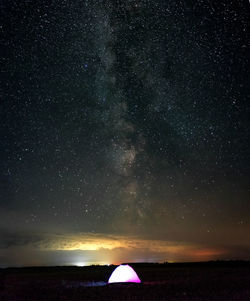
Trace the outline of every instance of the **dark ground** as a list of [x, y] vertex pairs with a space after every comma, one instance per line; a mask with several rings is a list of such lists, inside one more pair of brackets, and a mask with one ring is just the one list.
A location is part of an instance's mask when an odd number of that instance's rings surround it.
[[[134, 268], [142, 281], [142, 284], [121, 284], [105, 285], [115, 266], [66, 267], [15, 268], [0, 269], [0, 300], [20, 301], [27, 300], [99, 300], [116, 300], [123, 301], [138, 300], [142, 301], [147, 300], [166, 300], [170, 301], [174, 300], [183, 301], [193, 300], [217, 301], [230, 300], [241, 301], [250, 300], [250, 262], [211, 262], [207, 263], [173, 264], [131, 264]], [[102, 286], [85, 286], [86, 284], [90, 285], [97, 284], [102, 284]]]

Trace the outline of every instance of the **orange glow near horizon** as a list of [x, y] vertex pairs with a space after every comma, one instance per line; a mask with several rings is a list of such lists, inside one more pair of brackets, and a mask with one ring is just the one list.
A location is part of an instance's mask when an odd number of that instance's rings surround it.
[[[147, 261], [147, 258], [150, 258], [151, 254], [155, 254], [156, 258], [155, 261], [159, 262], [170, 261], [168, 262], [185, 261], [203, 261], [217, 259], [221, 256], [226, 253], [223, 249], [208, 248], [193, 244], [174, 242], [170, 241], [154, 240], [141, 239], [134, 237], [107, 235], [107, 236], [95, 234], [90, 234], [72, 235], [66, 235], [51, 237], [48, 241], [40, 243], [39, 248], [40, 250], [59, 251], [74, 251], [95, 252], [100, 260], [100, 262], [120, 263], [127, 260], [138, 261]], [[140, 258], [140, 260], [136, 260], [136, 258]], [[139, 257], [143, 254], [141, 258]]]

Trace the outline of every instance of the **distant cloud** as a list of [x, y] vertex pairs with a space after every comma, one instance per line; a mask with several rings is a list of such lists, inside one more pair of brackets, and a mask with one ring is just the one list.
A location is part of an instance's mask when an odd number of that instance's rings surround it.
[[[35, 263], [39, 264], [39, 259], [42, 264], [46, 263], [53, 264], [74, 264], [77, 258], [86, 258], [86, 264], [91, 262], [102, 263], [119, 263], [125, 261], [194, 261], [207, 260], [221, 258], [225, 255], [226, 251], [224, 249], [212, 248], [208, 248], [193, 244], [183, 243], [171, 241], [155, 240], [140, 239], [136, 237], [130, 237], [118, 235], [110, 235], [86, 233], [72, 234], [48, 234], [44, 233], [40, 234], [23, 233], [6, 233], [5, 237], [1, 242], [1, 246], [0, 255], [8, 257], [10, 262], [11, 254], [20, 253], [20, 262], [28, 255], [21, 255], [31, 253]], [[55, 262], [51, 259], [57, 258]], [[55, 254], [60, 255], [56, 257]]]

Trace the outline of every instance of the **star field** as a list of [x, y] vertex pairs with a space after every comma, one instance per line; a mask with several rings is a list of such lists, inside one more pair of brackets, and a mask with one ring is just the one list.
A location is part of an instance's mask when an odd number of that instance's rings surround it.
[[[99, 250], [102, 241], [104, 250], [110, 250], [108, 240], [120, 240], [124, 243], [117, 246], [118, 255], [99, 252], [87, 262], [103, 262], [115, 260], [168, 260], [202, 260], [222, 258], [249, 259], [250, 241], [248, 237], [250, 217], [249, 159], [249, 2], [200, 0], [189, 3], [182, 1], [135, 0], [127, 1], [26, 1], [1, 1], [1, 31], [2, 35], [0, 125], [0, 233], [2, 240], [0, 247], [0, 266], [10, 265], [13, 259], [11, 252], [19, 249], [37, 251], [35, 264], [44, 264], [41, 249], [49, 247], [52, 265], [56, 250], [86, 252]], [[203, 254], [193, 250], [208, 249], [210, 257], [194, 257], [185, 255], [185, 247], [188, 254]], [[86, 248], [80, 244], [82, 235], [91, 241]], [[71, 254], [67, 253], [67, 260], [62, 254], [60, 264], [69, 263]], [[29, 264], [27, 255], [20, 255], [20, 263]], [[163, 247], [155, 248], [154, 239]], [[65, 249], [61, 242], [65, 238]]]

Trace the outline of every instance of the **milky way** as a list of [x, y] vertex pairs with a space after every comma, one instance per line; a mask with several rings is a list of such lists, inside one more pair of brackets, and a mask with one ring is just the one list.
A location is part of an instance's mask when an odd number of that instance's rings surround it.
[[[248, 56], [249, 26], [249, 4], [224, 1], [216, 2], [204, 0], [187, 3], [183, 1], [110, 1], [1, 1], [2, 26], [2, 81], [0, 111], [0, 234], [2, 238], [0, 249], [0, 265], [9, 265], [17, 249], [40, 252], [47, 238], [59, 234], [77, 247], [80, 238], [96, 236], [93, 246], [100, 237], [100, 242], [110, 238], [123, 241], [116, 249], [120, 256], [109, 255], [109, 261], [130, 259], [155, 260], [190, 260], [194, 258], [184, 256], [185, 250], [199, 250], [195, 254], [211, 254], [197, 259], [234, 258], [249, 258], [250, 242], [248, 237], [250, 216], [249, 161], [249, 60]], [[151, 247], [153, 239], [165, 246], [159, 253]], [[32, 255], [38, 257], [31, 262], [38, 264], [42, 254]], [[20, 261], [29, 264], [26, 257], [20, 254]], [[180, 251], [169, 246], [186, 246]], [[127, 241], [136, 242], [126, 249]], [[66, 263], [63, 254], [60, 264]], [[136, 249], [135, 244], [142, 241], [141, 245]], [[106, 261], [102, 253], [100, 262]], [[93, 260], [98, 263], [98, 253]]]

